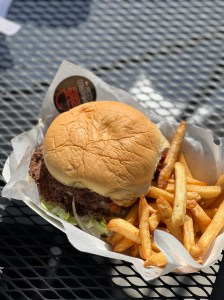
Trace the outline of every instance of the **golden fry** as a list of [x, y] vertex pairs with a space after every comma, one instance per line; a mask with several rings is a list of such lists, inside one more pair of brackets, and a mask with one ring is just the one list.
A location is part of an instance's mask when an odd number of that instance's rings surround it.
[[156, 199], [160, 197], [164, 198], [165, 199], [171, 204], [173, 204], [174, 198], [173, 194], [170, 193], [160, 188], [159, 188], [152, 186], [151, 186], [147, 194], [146, 195], [146, 196]]
[[152, 245], [152, 250], [155, 252], [160, 252], [161, 251], [157, 246], [153, 240], [151, 241]]
[[144, 259], [146, 259], [150, 257], [152, 253], [151, 242], [149, 227], [149, 207], [147, 202], [144, 196], [141, 196], [139, 206], [141, 207], [140, 214], [139, 223], [140, 237], [142, 248], [142, 254]]
[[[130, 209], [128, 213], [125, 218], [125, 220], [129, 222], [134, 225], [138, 217], [138, 203], [135, 203]], [[116, 232], [111, 236], [107, 237], [107, 242], [114, 246], [120, 242], [122, 240], [123, 236], [122, 234]]]
[[224, 193], [222, 192], [220, 196], [216, 198], [216, 199], [209, 208], [212, 208], [210, 209], [214, 208], [218, 208], [224, 199]]
[[181, 243], [183, 239], [182, 236], [182, 231], [180, 227], [173, 227], [171, 220], [172, 216], [172, 209], [169, 203], [169, 202], [164, 199], [160, 198], [158, 198], [156, 203], [159, 211], [162, 217], [163, 222], [165, 223], [170, 233], [174, 236], [175, 236]]
[[208, 249], [215, 238], [223, 227], [224, 225], [224, 200], [219, 207], [215, 215], [203, 234], [202, 235], [198, 241], [196, 245], [192, 246], [190, 252], [194, 257], [199, 257], [203, 255]]
[[173, 226], [176, 227], [183, 225], [185, 217], [186, 212], [187, 200], [187, 194], [186, 179], [185, 170], [182, 164], [176, 161], [175, 166], [175, 194], [173, 208], [171, 220]]
[[162, 170], [160, 172], [158, 180], [158, 188], [162, 188], [166, 187], [167, 184], [172, 172], [173, 172], [174, 166], [178, 156], [183, 139], [185, 134], [186, 128], [186, 122], [182, 121], [177, 128], [174, 136], [171, 143], [166, 156]]
[[[172, 193], [168, 192], [165, 190], [152, 186], [151, 186], [146, 196], [156, 199], [160, 197], [166, 199], [172, 206], [174, 202], [174, 195]], [[198, 193], [194, 192], [187, 192], [187, 200], [194, 200], [198, 202], [201, 198], [201, 197]], [[174, 188], [173, 191], [174, 193]]]
[[195, 244], [194, 233], [193, 219], [192, 218], [190, 214], [187, 214], [185, 217], [184, 223], [183, 226], [183, 244], [187, 251], [189, 252], [191, 247]]
[[140, 244], [141, 245], [137, 245], [139, 246], [138, 249], [140, 258], [144, 259], [144, 257], [142, 249], [142, 245]]
[[124, 237], [116, 246], [115, 244], [114, 251], [120, 253], [128, 249], [134, 245], [135, 243], [127, 238]]
[[[217, 197], [215, 196], [212, 198], [206, 199], [203, 204], [203, 208], [212, 208], [217, 207], [221, 204], [222, 200], [221, 200], [216, 203], [215, 202], [217, 201]], [[218, 179], [215, 185], [220, 186], [222, 191], [222, 193], [218, 196], [221, 197], [222, 197], [224, 189], [224, 174], [222, 174]], [[213, 204], [214, 202], [214, 206]]]
[[110, 220], [108, 224], [108, 230], [115, 232], [117, 232], [121, 234], [127, 238], [139, 244], [141, 243], [139, 229], [125, 220], [120, 218], [116, 218], [111, 220]]
[[186, 159], [183, 153], [180, 153], [178, 160], [183, 165], [185, 169], [186, 175], [188, 178], [193, 178], [192, 174], [186, 161]]
[[134, 257], [137, 257], [139, 254], [139, 245], [135, 243], [130, 249], [130, 255]]
[[160, 267], [165, 267], [167, 262], [165, 255], [161, 252], [157, 252], [159, 253], [153, 253], [152, 256], [145, 261], [144, 264], [145, 267], [151, 266]]
[[197, 202], [201, 200], [201, 196], [196, 192], [187, 192], [187, 198], [188, 200], [192, 200], [197, 201]]
[[[191, 185], [187, 185], [187, 192], [197, 192], [202, 198], [206, 199], [218, 196], [221, 192], [221, 187], [219, 186], [209, 186]], [[168, 184], [166, 188], [166, 191], [173, 193], [174, 191], [174, 184]]]
[[148, 222], [149, 220], [149, 228], [150, 232], [153, 232], [158, 226], [161, 220], [161, 215], [159, 211], [154, 212], [151, 216], [150, 215]]
[[211, 220], [211, 219], [205, 212], [200, 205], [196, 202], [195, 201], [196, 205], [197, 206], [189, 208], [189, 209], [191, 212], [194, 219], [197, 223], [201, 231], [204, 232], [209, 224], [210, 224]]
[[209, 209], [204, 209], [205, 213], [212, 219], [216, 213], [217, 212], [217, 208], [207, 208]]
[[[208, 184], [205, 182], [194, 179], [195, 178], [186, 177], [186, 183], [192, 185], [190, 184], [195, 185], [207, 186]], [[169, 179], [168, 183], [174, 184], [175, 182], [176, 181], [172, 178], [173, 179]]]

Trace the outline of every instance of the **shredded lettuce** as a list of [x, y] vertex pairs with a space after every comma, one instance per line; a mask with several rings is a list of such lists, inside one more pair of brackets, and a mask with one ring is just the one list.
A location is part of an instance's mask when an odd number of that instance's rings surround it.
[[99, 238], [102, 236], [100, 235], [108, 235], [107, 223], [105, 219], [99, 220], [98, 220], [93, 216], [88, 215], [79, 217], [76, 211], [75, 203], [74, 199], [72, 203], [73, 213], [74, 215], [78, 224], [82, 230], [90, 234]]
[[45, 200], [41, 199], [41, 203], [42, 207], [58, 217], [74, 225], [77, 225], [77, 221], [76, 221], [75, 217], [70, 214], [56, 204], [52, 202], [46, 202]]
[[105, 219], [98, 220], [95, 216], [86, 215], [81, 217], [77, 215], [74, 203], [73, 206], [73, 210], [74, 216], [70, 214], [56, 204], [52, 202], [48, 202], [41, 198], [41, 203], [42, 207], [58, 217], [72, 224], [72, 225], [79, 226], [82, 230], [87, 232], [99, 238], [103, 235], [108, 235], [107, 223]]

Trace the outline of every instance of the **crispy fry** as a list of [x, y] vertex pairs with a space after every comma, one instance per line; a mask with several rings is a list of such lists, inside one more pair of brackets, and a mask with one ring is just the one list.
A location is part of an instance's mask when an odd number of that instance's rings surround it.
[[[186, 177], [186, 183], [192, 185], [190, 184], [195, 185], [207, 186], [208, 184], [205, 182], [194, 179], [195, 178]], [[169, 179], [168, 183], [174, 184], [175, 182], [176, 181], [172, 178], [170, 179]]]
[[144, 259], [144, 257], [142, 249], [142, 245], [140, 244], [139, 243], [138, 248], [140, 258]]
[[180, 153], [179, 158], [178, 156], [178, 161], [184, 166], [186, 174], [187, 177], [192, 178], [193, 178], [192, 174], [190, 170], [185, 157], [183, 153]]
[[[153, 214], [157, 209], [156, 205], [155, 205], [152, 203], [147, 203], [149, 210], [149, 215]], [[142, 209], [143, 202], [141, 201], [139, 201], [138, 212], [138, 218], [140, 221], [140, 216]]]
[[152, 186], [151, 186], [149, 190], [146, 195], [146, 196], [156, 199], [160, 197], [164, 198], [165, 199], [171, 204], [173, 204], [174, 198], [173, 194], [170, 193], [160, 188], [159, 188]]
[[218, 208], [224, 199], [224, 193], [222, 192], [220, 196], [217, 197], [215, 201], [211, 204], [209, 208], [212, 208], [210, 209], [214, 208]]
[[201, 257], [208, 249], [215, 238], [223, 227], [224, 225], [224, 200], [219, 207], [214, 217], [200, 238], [196, 245], [192, 246], [190, 252], [191, 253], [193, 257]]
[[[114, 232], [113, 235], [107, 237], [107, 242], [109, 243], [113, 246], [117, 245], [123, 238], [124, 236], [121, 234], [117, 232]], [[128, 222], [133, 225], [134, 225], [135, 221], [135, 219], [133, 218], [126, 220]]]
[[108, 224], [108, 230], [115, 232], [117, 232], [121, 234], [127, 238], [139, 244], [141, 243], [139, 229], [125, 220], [120, 218], [116, 218], [111, 220], [110, 220]]
[[[221, 192], [221, 187], [219, 186], [209, 186], [191, 185], [187, 185], [187, 191], [190, 192], [197, 192], [202, 198], [206, 199], [218, 196]], [[174, 191], [174, 184], [168, 184], [166, 188], [166, 191], [173, 193]]]
[[187, 199], [190, 200], [194, 200], [198, 202], [201, 200], [201, 196], [196, 192], [187, 192]]
[[150, 232], [153, 232], [158, 226], [161, 220], [161, 215], [159, 211], [158, 210], [152, 214], [149, 218], [149, 228]]
[[[221, 204], [222, 200], [221, 200], [217, 203], [213, 205], [213, 202], [214, 204], [217, 200], [217, 198], [215, 195], [215, 197], [207, 199], [202, 204], [203, 208], [212, 208], [217, 207]], [[221, 197], [224, 193], [223, 190], [224, 192], [224, 174], [222, 174], [218, 179], [215, 185], [220, 186], [222, 191], [222, 193], [217, 197]]]
[[137, 257], [139, 254], [139, 245], [135, 243], [134, 244], [130, 249], [130, 255], [134, 257]]
[[187, 209], [193, 208], [197, 206], [197, 202], [194, 200], [187, 200]]
[[158, 185], [160, 188], [164, 188], [167, 184], [171, 174], [173, 171], [175, 162], [176, 162], [185, 133], [186, 129], [186, 122], [182, 121], [178, 127], [177, 126], [176, 132], [173, 138], [169, 148], [161, 171], [160, 172], [158, 180]]
[[185, 217], [186, 212], [187, 200], [187, 194], [186, 179], [185, 170], [182, 164], [176, 161], [175, 166], [175, 195], [171, 220], [173, 226], [176, 227], [183, 225]]
[[[129, 222], [134, 225], [138, 217], [138, 203], [134, 203], [136, 204], [132, 206], [125, 218], [125, 220]], [[122, 234], [116, 232], [111, 236], [107, 237], [107, 242], [114, 246], [120, 242], [122, 240], [123, 236]]]
[[142, 246], [142, 254], [144, 259], [146, 259], [150, 257], [152, 253], [151, 242], [149, 227], [149, 207], [147, 202], [145, 198], [145, 196], [141, 196], [140, 201], [139, 207], [141, 208], [140, 211], [139, 226], [140, 234], [140, 238]]
[[152, 250], [155, 252], [160, 252], [160, 250], [157, 246], [153, 240], [151, 241], [152, 245]]
[[[174, 195], [172, 193], [168, 192], [165, 190], [152, 186], [151, 186], [149, 190], [146, 195], [147, 196], [156, 199], [160, 197], [166, 199], [172, 206], [174, 202]], [[198, 202], [201, 198], [201, 196], [196, 192], [187, 192], [187, 200], [194, 200]], [[173, 191], [174, 193], [174, 188]]]
[[193, 223], [195, 238], [195, 242], [196, 244], [199, 235], [201, 235], [201, 231], [197, 223], [195, 222]]
[[127, 238], [124, 237], [116, 246], [115, 244], [114, 251], [119, 253], [123, 252], [133, 246], [135, 243]]
[[182, 231], [180, 227], [173, 227], [171, 220], [172, 214], [172, 209], [168, 201], [164, 199], [160, 198], [158, 198], [156, 202], [157, 204], [158, 209], [162, 217], [163, 222], [165, 223], [170, 233], [176, 237], [181, 243], [182, 241]]
[[185, 217], [184, 223], [183, 226], [183, 244], [187, 251], [189, 252], [191, 247], [195, 244], [194, 235], [194, 229], [192, 216], [189, 214], [188, 213]]
[[217, 208], [207, 208], [209, 209], [204, 209], [205, 213], [212, 219], [216, 213], [217, 212]]
[[152, 256], [145, 261], [144, 264], [145, 267], [151, 266], [160, 267], [165, 267], [167, 262], [165, 255], [161, 252], [157, 252], [159, 253], [153, 253]]
[[216, 183], [216, 185], [220, 185], [223, 191], [224, 189], [224, 174], [223, 174], [221, 175], [220, 175]]
[[194, 207], [189, 208], [189, 209], [191, 212], [194, 219], [197, 223], [201, 231], [204, 232], [209, 224], [210, 224], [211, 220], [211, 219], [205, 212], [197, 202], [195, 202], [196, 204], [196, 206]]

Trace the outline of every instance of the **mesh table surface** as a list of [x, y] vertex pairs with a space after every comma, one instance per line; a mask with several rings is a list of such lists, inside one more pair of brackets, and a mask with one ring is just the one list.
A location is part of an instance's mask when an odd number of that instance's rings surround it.
[[[206, 128], [212, 132], [216, 143], [224, 134], [224, 108], [223, 104], [224, 86], [224, 34], [223, 1], [64, 1], [25, 1], [15, 0], [8, 13], [8, 18], [21, 24], [21, 30], [13, 37], [0, 36], [0, 118], [1, 122], [0, 135], [0, 169], [11, 150], [10, 138], [30, 128], [37, 122], [40, 105], [48, 87], [62, 60], [65, 59], [88, 68], [108, 83], [128, 91], [145, 107], [163, 118], [174, 120], [185, 119]], [[148, 283], [138, 276], [130, 264], [78, 252], [69, 243], [65, 235], [38, 216], [20, 201], [2, 199], [0, 209], [1, 222], [0, 227], [0, 266], [4, 267], [0, 280], [0, 299], [137, 299], [141, 298], [160, 299], [224, 299], [222, 284], [224, 269], [221, 258], [215, 265], [195, 274], [181, 276], [173, 273]], [[1, 180], [1, 188], [5, 184]]]

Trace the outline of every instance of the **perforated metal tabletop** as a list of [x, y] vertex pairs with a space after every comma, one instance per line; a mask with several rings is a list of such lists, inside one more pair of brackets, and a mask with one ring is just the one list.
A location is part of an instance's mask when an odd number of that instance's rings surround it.
[[[184, 119], [212, 131], [216, 143], [224, 134], [224, 1], [98, 1], [82, 0], [66, 1], [14, 0], [7, 17], [23, 26], [15, 36], [10, 37], [0, 36], [0, 169], [12, 150], [10, 140], [16, 135], [31, 128], [37, 122], [40, 105], [50, 83], [63, 59], [82, 65], [92, 71], [108, 83], [128, 91], [145, 107], [163, 118], [177, 121]], [[223, 279], [224, 269], [222, 258], [214, 265], [196, 273], [182, 276], [172, 273], [149, 283], [143, 280], [129, 264], [79, 252], [70, 245], [65, 235], [38, 216], [22, 202], [14, 200], [1, 199], [0, 212], [0, 264], [3, 268], [0, 278], [0, 299], [122, 299], [224, 299]], [[1, 188], [5, 185], [1, 179]]]

